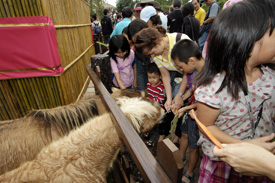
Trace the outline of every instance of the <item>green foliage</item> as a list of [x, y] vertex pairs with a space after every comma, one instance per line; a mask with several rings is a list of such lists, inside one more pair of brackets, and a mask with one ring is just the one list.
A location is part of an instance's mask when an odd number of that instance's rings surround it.
[[[136, 3], [141, 1], [139, 0], [116, 0], [116, 7], [117, 11], [121, 12], [122, 10], [125, 6], [129, 6], [133, 8]], [[104, 10], [102, 3], [104, 1], [100, 0], [89, 0], [92, 2], [91, 5], [91, 12], [95, 12], [99, 15], [103, 14], [103, 8]], [[159, 2], [164, 13], [168, 11], [170, 6], [173, 4], [173, 0], [154, 0], [158, 2]], [[218, 3], [220, 7], [220, 11], [227, 0], [216, 0]], [[202, 3], [202, 8], [206, 11], [208, 11], [209, 7], [204, 3]], [[182, 0], [182, 5], [183, 5], [189, 1], [190, 0]]]
[[103, 12], [104, 9], [103, 4], [104, 0], [103, 1], [101, 0], [89, 0], [88, 2], [90, 6], [90, 15], [97, 14], [97, 15], [99, 22], [104, 15]]
[[124, 7], [128, 6], [133, 7], [134, 5], [133, 1], [131, 0], [117, 0], [116, 3], [116, 8], [118, 12], [121, 12]]

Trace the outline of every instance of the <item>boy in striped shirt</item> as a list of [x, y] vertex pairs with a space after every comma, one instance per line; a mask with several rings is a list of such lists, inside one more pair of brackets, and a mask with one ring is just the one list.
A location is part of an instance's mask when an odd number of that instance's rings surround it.
[[164, 86], [161, 80], [161, 74], [159, 70], [159, 69], [155, 63], [150, 63], [149, 65], [148, 63], [147, 70], [148, 81], [147, 86], [147, 97], [152, 100], [157, 101], [163, 108], [164, 102]]

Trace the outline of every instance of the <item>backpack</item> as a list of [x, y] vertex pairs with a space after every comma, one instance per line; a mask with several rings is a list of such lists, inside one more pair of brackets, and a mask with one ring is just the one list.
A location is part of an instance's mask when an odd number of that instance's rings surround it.
[[95, 27], [94, 26], [95, 32], [96, 36], [97, 35], [101, 33], [101, 30], [99, 26], [99, 23], [94, 23]]

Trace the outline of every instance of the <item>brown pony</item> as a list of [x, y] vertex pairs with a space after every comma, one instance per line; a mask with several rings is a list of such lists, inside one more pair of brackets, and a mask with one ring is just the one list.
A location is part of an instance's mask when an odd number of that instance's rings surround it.
[[[35, 182], [39, 183], [48, 182], [64, 182], [68, 183], [73, 182], [79, 182], [83, 183], [87, 182], [106, 182], [106, 178], [107, 172], [121, 147], [122, 143], [112, 121], [109, 113], [106, 113], [98, 117], [93, 118], [79, 128], [69, 133], [70, 134], [50, 144], [41, 151], [33, 161], [26, 162], [18, 168], [4, 174], [0, 176], [0, 182]], [[117, 100], [117, 102], [123, 112], [138, 132], [145, 132], [151, 130], [155, 124], [159, 122], [164, 113], [163, 109], [158, 105], [153, 102], [143, 100], [140, 98], [129, 98], [125, 97]]]
[[[79, 101], [69, 105], [50, 109], [36, 110], [32, 111], [25, 117], [20, 119], [0, 122], [0, 175], [4, 173], [20, 166], [22, 162], [33, 160], [42, 148], [54, 141], [68, 134], [72, 130], [82, 125], [89, 119], [100, 114], [100, 115], [106, 113], [106, 109], [98, 95], [89, 95], [84, 97]], [[112, 97], [115, 99], [121, 96], [136, 97], [140, 96], [140, 93], [132, 90], [123, 90], [113, 89]]]

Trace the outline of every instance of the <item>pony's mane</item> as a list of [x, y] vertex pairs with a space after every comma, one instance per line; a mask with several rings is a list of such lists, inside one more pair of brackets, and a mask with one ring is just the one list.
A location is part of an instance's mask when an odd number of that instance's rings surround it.
[[98, 115], [98, 111], [96, 103], [95, 103], [91, 97], [84, 97], [79, 101], [72, 104], [66, 106], [62, 106], [50, 109], [33, 110], [26, 116], [26, 120], [29, 118], [33, 118], [44, 127], [46, 127], [45, 129], [49, 128], [53, 125], [59, 129], [63, 134], [67, 134], [70, 131], [80, 126], [84, 123], [89, 119], [93, 117]]
[[158, 108], [152, 104], [149, 100], [145, 100], [140, 97], [139, 98], [135, 98], [121, 97], [122, 98], [118, 98], [117, 103], [120, 107], [121, 109], [132, 124], [138, 133], [140, 133], [141, 128], [141, 125], [145, 119], [145, 117], [148, 118], [153, 119], [157, 117], [156, 115], [158, 112]]

